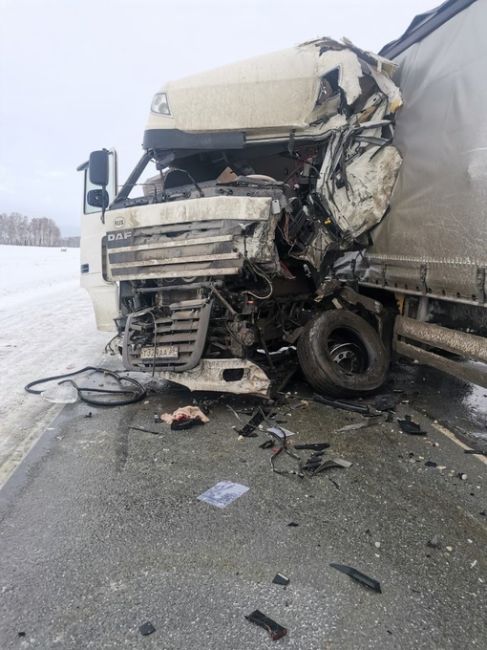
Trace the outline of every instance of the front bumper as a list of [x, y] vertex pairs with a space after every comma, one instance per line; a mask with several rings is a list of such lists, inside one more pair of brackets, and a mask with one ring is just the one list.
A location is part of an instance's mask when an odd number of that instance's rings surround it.
[[248, 394], [268, 398], [269, 394], [271, 381], [265, 372], [257, 365], [249, 361], [236, 358], [228, 359], [201, 359], [200, 363], [194, 369], [184, 372], [165, 371], [156, 373], [157, 378], [184, 385], [192, 391], [206, 391], [229, 392], [237, 394]]

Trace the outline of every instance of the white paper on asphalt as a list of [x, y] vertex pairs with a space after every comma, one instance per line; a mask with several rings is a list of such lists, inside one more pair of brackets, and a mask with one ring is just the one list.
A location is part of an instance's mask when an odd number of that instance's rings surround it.
[[224, 508], [249, 490], [249, 487], [228, 481], [221, 481], [208, 490], [198, 496], [198, 500], [204, 501], [219, 508]]

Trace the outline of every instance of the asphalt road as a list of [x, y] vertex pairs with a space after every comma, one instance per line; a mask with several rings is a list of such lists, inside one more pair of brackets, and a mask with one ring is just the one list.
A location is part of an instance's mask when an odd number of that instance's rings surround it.
[[[338, 427], [361, 421], [361, 416], [313, 403], [306, 408], [280, 407], [279, 415], [296, 434], [296, 442], [330, 442], [329, 456], [339, 456], [354, 463], [349, 469], [334, 469], [309, 479], [270, 473], [270, 451], [258, 448], [267, 435], [240, 440], [232, 427], [239, 423], [227, 404], [240, 408], [239, 399], [223, 399], [212, 405], [209, 424], [188, 431], [172, 432], [167, 425], [153, 423], [153, 414], [188, 404], [189, 393], [168, 391], [151, 395], [147, 403], [109, 410], [94, 409], [83, 404], [68, 405], [0, 492], [0, 648], [17, 648], [129, 648], [242, 650], [280, 647], [304, 650], [354, 648], [484, 648], [487, 635], [487, 515], [486, 464], [437, 430], [432, 420], [411, 410], [411, 403], [399, 404], [399, 412], [410, 412], [429, 431], [426, 437], [405, 435], [394, 422], [379, 421], [367, 428], [337, 433]], [[246, 493], [223, 510], [197, 500], [198, 495], [223, 479], [249, 486]], [[244, 617], [257, 608], [288, 629], [288, 636], [276, 642]], [[351, 565], [381, 582], [382, 594], [374, 593], [329, 566], [331, 561]], [[436, 392], [429, 381], [418, 397], [426, 401], [426, 389], [432, 406], [445, 415], [453, 398]], [[291, 578], [287, 588], [271, 583], [277, 571]], [[156, 630], [144, 638], [138, 627], [149, 620]], [[129, 429], [131, 425], [157, 429], [160, 436]], [[437, 534], [441, 548], [426, 545]], [[280, 466], [296, 467], [291, 458]], [[440, 467], [424, 466], [430, 459]]]

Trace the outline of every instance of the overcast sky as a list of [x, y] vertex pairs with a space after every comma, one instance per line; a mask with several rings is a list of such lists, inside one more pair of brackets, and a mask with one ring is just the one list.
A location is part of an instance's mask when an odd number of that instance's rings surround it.
[[153, 94], [166, 81], [245, 58], [291, 46], [319, 36], [347, 37], [362, 48], [378, 51], [385, 43], [398, 37], [415, 16], [439, 4], [437, 0], [169, 0], [0, 0], [0, 212], [18, 211], [29, 216], [45, 216], [55, 218], [65, 235], [78, 234], [81, 209], [81, 175], [74, 170], [93, 149], [115, 147], [119, 155], [119, 182], [123, 181], [142, 153], [141, 145], [145, 122]]

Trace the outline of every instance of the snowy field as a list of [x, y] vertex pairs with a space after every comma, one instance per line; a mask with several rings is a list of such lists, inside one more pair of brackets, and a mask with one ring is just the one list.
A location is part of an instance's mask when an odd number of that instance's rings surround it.
[[57, 248], [20, 247], [0, 245], [0, 485], [2, 484], [61, 407], [50, 403], [38, 396], [30, 395], [23, 390], [24, 385], [37, 378], [64, 373], [89, 365], [97, 365], [110, 334], [97, 332], [89, 295], [79, 287], [79, 249], [67, 249], [66, 253]]

